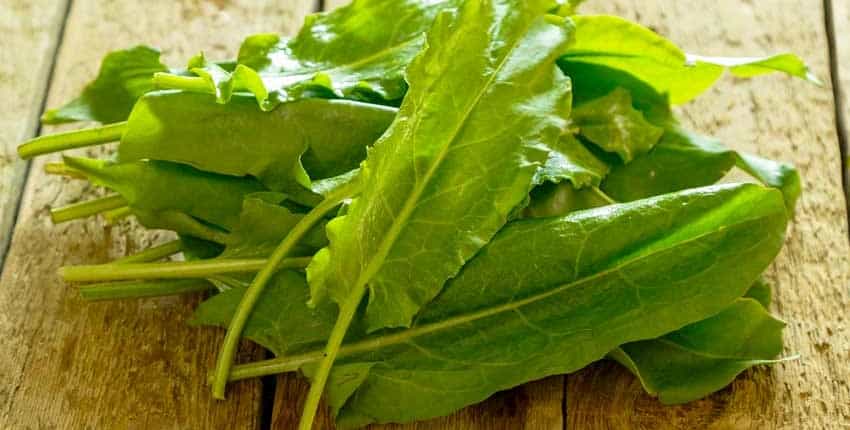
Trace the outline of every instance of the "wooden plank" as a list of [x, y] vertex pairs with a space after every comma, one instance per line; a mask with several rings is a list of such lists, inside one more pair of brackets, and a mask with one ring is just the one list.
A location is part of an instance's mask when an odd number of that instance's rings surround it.
[[[685, 123], [696, 130], [718, 136], [730, 146], [795, 163], [801, 171], [805, 190], [793, 224], [789, 229], [785, 248], [766, 275], [775, 287], [775, 312], [789, 324], [785, 333], [785, 355], [800, 354], [801, 359], [751, 371], [734, 382], [732, 387], [701, 401], [678, 407], [665, 407], [643, 394], [636, 380], [612, 364], [599, 364], [568, 378], [567, 402], [568, 426], [573, 429], [680, 428], [800, 429], [845, 428], [850, 425], [850, 344], [846, 313], [850, 306], [850, 254], [832, 95], [830, 90], [780, 76], [771, 76], [749, 81], [728, 78], [701, 99], [683, 109]], [[608, 12], [638, 20], [669, 37], [687, 50], [710, 55], [755, 55], [790, 50], [806, 58], [820, 77], [829, 77], [827, 43], [821, 2], [798, 0], [767, 0], [747, 3], [736, 0], [698, 0], [686, 2], [619, 0], [607, 2], [589, 2], [587, 10]]]
[[33, 137], [38, 130], [38, 119], [48, 84], [48, 78], [55, 56], [57, 44], [67, 8], [67, 1], [45, 0], [37, 0], [28, 2], [6, 2], [0, 6], [0, 34], [4, 35], [0, 47], [0, 92], [4, 97], [4, 102], [0, 108], [0, 263], [2, 263], [10, 238], [26, 171], [26, 162], [18, 158], [15, 148], [20, 141]]
[[[448, 417], [403, 426], [399, 425], [371, 426], [370, 429], [395, 430], [405, 429], [432, 430], [449, 429], [532, 430], [563, 429], [564, 376], [555, 376], [504, 392], [496, 395], [481, 404], [464, 409]], [[296, 375], [283, 375], [278, 378], [272, 428], [288, 429], [296, 427], [302, 406], [309, 385]], [[332, 420], [323, 405], [314, 427], [318, 429], [328, 429], [333, 428]], [[348, 4], [350, 0], [324, 0], [325, 11]]]
[[[42, 158], [33, 164], [0, 286], [0, 428], [148, 428], [155, 429], [258, 428], [261, 388], [258, 381], [233, 385], [227, 402], [213, 402], [206, 386], [206, 374], [213, 364], [221, 339], [220, 331], [192, 329], [183, 324], [199, 297], [89, 304], [81, 301], [74, 290], [60, 282], [55, 273], [60, 265], [103, 262], [163, 239], [163, 234], [143, 234], [128, 223], [110, 227], [95, 219], [51, 226], [46, 209], [90, 198], [98, 192], [83, 184], [44, 175]], [[73, 3], [49, 96], [50, 107], [71, 99], [95, 73], [101, 57], [110, 50], [146, 43], [163, 47], [166, 61], [177, 66], [202, 49], [213, 59], [232, 57], [245, 34], [273, 31], [289, 33], [312, 8], [313, 0], [283, 2], [274, 0], [203, 1], [192, 0], [118, 1], [78, 0]], [[259, 350], [254, 348], [243, 359], [256, 359]], [[103, 148], [82, 153], [103, 156]], [[7, 101], [16, 98], [16, 93], [4, 94]], [[33, 7], [33, 15], [42, 11]]]
[[831, 13], [828, 17], [831, 21], [831, 40], [835, 51], [833, 61], [833, 83], [836, 84], [837, 91], [835, 91], [837, 107], [838, 128], [844, 148], [845, 190], [845, 195], [848, 200], [848, 207], [850, 207], [850, 2], [843, 0], [825, 0], [825, 4], [831, 8]]

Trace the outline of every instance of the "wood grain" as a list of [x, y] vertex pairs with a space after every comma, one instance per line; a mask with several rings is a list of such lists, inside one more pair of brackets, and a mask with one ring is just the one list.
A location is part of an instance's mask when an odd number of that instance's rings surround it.
[[835, 49], [834, 65], [836, 65], [833, 77], [833, 82], [837, 83], [838, 90], [836, 100], [838, 111], [838, 131], [842, 135], [844, 148], [845, 194], [848, 201], [848, 207], [850, 207], [850, 1], [844, 0], [826, 0], [825, 3], [831, 7], [832, 31], [832, 39]]
[[22, 190], [26, 169], [26, 162], [18, 158], [15, 148], [19, 142], [34, 136], [38, 128], [38, 120], [48, 83], [48, 79], [67, 6], [67, 0], [36, 0], [27, 2], [5, 2], [0, 5], [0, 32], [3, 36], [0, 42], [0, 94], [4, 95], [4, 101], [0, 107], [0, 263], [2, 263], [10, 239], [16, 213], [18, 200]]
[[[64, 264], [96, 263], [129, 253], [162, 239], [163, 234], [142, 234], [128, 222], [112, 228], [95, 219], [52, 226], [47, 209], [91, 197], [99, 192], [81, 184], [42, 174], [43, 159], [34, 162], [25, 190], [20, 214], [0, 283], [0, 428], [65, 428], [194, 429], [221, 428], [247, 429], [258, 428], [261, 389], [258, 381], [233, 385], [227, 402], [213, 402], [205, 386], [206, 374], [213, 364], [221, 337], [215, 330], [190, 329], [184, 324], [198, 298], [174, 298], [95, 304], [81, 302], [76, 292], [58, 280], [55, 269]], [[291, 32], [311, 8], [313, 1], [199, 0], [114, 1], [80, 0], [73, 2], [47, 103], [53, 107], [73, 97], [96, 72], [101, 57], [108, 51], [145, 42], [163, 48], [166, 62], [178, 66], [202, 48], [213, 59], [233, 57], [242, 37], [253, 32]], [[257, 359], [258, 349], [252, 348], [243, 359]], [[104, 156], [104, 149], [95, 149], [86, 154]], [[14, 94], [3, 93], [5, 100], [14, 99]], [[43, 12], [33, 7], [31, 14]]]
[[[841, 167], [832, 95], [828, 88], [820, 88], [781, 76], [771, 76], [749, 81], [728, 78], [702, 98], [682, 110], [686, 123], [696, 130], [718, 136], [732, 147], [795, 163], [801, 171], [805, 189], [783, 251], [766, 275], [775, 287], [775, 312], [789, 324], [785, 333], [786, 355], [801, 354], [801, 359], [752, 371], [735, 381], [732, 387], [704, 400], [677, 407], [663, 407], [643, 393], [636, 380], [612, 364], [602, 363], [568, 378], [567, 403], [569, 429], [825, 429], [850, 427], [850, 344], [847, 311], [850, 307], [850, 251], [841, 177]], [[608, 12], [638, 20], [689, 50], [709, 55], [756, 55], [789, 50], [804, 56], [821, 78], [828, 78], [828, 51], [821, 2], [790, 0], [741, 1], [737, 0], [702, 0], [683, 2], [621, 0], [606, 2], [588, 2], [589, 10]]]

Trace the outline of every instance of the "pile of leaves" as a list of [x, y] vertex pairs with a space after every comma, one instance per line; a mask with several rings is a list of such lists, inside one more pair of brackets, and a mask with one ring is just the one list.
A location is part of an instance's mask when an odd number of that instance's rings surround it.
[[[197, 310], [192, 323], [228, 328], [213, 377], [213, 394], [223, 398], [226, 382], [284, 372], [301, 372], [312, 381], [300, 428], [310, 429], [322, 394], [342, 428], [443, 416], [506, 389], [547, 376], [572, 372], [603, 358], [615, 359], [636, 375], [647, 391], [667, 404], [687, 402], [721, 389], [748, 366], [774, 362], [782, 349], [782, 323], [767, 312], [771, 289], [758, 279], [780, 250], [788, 220], [801, 191], [798, 173], [786, 164], [735, 151], [683, 127], [671, 108], [699, 96], [727, 71], [742, 78], [778, 71], [816, 82], [800, 59], [790, 54], [759, 58], [712, 58], [687, 54], [647, 28], [617, 17], [577, 15], [574, 3], [532, 0], [358, 0], [349, 6], [309, 17], [294, 39], [265, 33], [246, 38], [235, 61], [211, 61], [199, 54], [182, 70], [161, 65], [158, 51], [142, 46], [108, 54], [97, 77], [76, 100], [43, 115], [44, 124], [96, 120], [105, 126], [40, 137], [19, 147], [23, 157], [118, 141], [116, 155], [108, 160], [71, 157], [45, 166], [49, 172], [89, 181], [115, 192], [107, 197], [51, 211], [56, 222], [102, 214], [113, 221], [132, 214], [145, 228], [174, 230], [180, 239], [106, 265], [65, 267], [60, 273], [89, 299], [145, 297], [205, 291], [213, 293]], [[233, 366], [235, 349], [245, 337], [273, 351], [275, 359]], [[761, 183], [717, 184], [736, 166]], [[155, 262], [182, 251], [185, 261]]]

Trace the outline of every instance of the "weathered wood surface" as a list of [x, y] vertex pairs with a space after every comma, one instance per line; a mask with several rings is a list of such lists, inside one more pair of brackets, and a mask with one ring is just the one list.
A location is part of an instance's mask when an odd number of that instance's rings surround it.
[[838, 84], [838, 93], [836, 99], [838, 105], [840, 124], [839, 131], [843, 136], [843, 143], [845, 147], [844, 159], [845, 179], [845, 192], [848, 200], [850, 200], [850, 0], [832, 0], [829, 2], [832, 9], [832, 38], [835, 48], [835, 54], [834, 63], [836, 67], [837, 76], [833, 77]]
[[[802, 359], [745, 373], [733, 386], [707, 399], [678, 407], [664, 407], [643, 393], [637, 381], [615, 365], [601, 363], [567, 378], [553, 377], [503, 393], [453, 416], [407, 426], [388, 426], [379, 428], [476, 429], [784, 428], [845, 428], [850, 426], [850, 335], [844, 315], [850, 306], [850, 257], [832, 93], [799, 81], [773, 76], [750, 81], [728, 78], [704, 98], [683, 109], [686, 122], [696, 130], [723, 138], [729, 146], [796, 163], [803, 173], [805, 192], [784, 250], [768, 274], [776, 289], [774, 310], [790, 324], [786, 333], [787, 355], [799, 353]], [[182, 324], [196, 300], [162, 299], [110, 304], [84, 304], [53, 275], [56, 267], [65, 264], [104, 261], [162, 239], [156, 235], [140, 235], [126, 224], [110, 228], [95, 220], [52, 227], [46, 209], [92, 196], [95, 192], [76, 183], [43, 176], [40, 161], [34, 164], [0, 286], [0, 421], [4, 428], [258, 428], [260, 419], [260, 391], [258, 381], [231, 385], [227, 402], [212, 403], [202, 380], [214, 361], [220, 338], [210, 331], [188, 329]], [[245, 34], [257, 31], [291, 32], [312, 6], [313, 1], [248, 1], [109, 2], [76, 0], [69, 19], [48, 103], [51, 107], [70, 98], [95, 71], [98, 60], [106, 51], [144, 41], [165, 48], [166, 60], [176, 65], [201, 48], [214, 58], [232, 52]], [[826, 35], [821, 2], [801, 0], [656, 2], [618, 0], [588, 4], [587, 11], [610, 12], [646, 23], [691, 51], [711, 55], [746, 55], [789, 50], [803, 55], [821, 78], [829, 78]], [[307, 384], [293, 375], [278, 378], [271, 428], [291, 429], [297, 420]], [[837, 42], [845, 93], [850, 90], [850, 2], [834, 0]], [[32, 132], [40, 104], [36, 86], [28, 103], [29, 125], [11, 119], [24, 135]], [[21, 94], [23, 86], [7, 87], [0, 81], [1, 94]], [[0, 215], [11, 211], [5, 192], [0, 199]], [[333, 428], [326, 414], [315, 428]], [[325, 0], [327, 10], [347, 1]], [[0, 172], [3, 185], [9, 168]], [[26, 13], [45, 13], [35, 7]]]
[[[11, 429], [100, 429], [123, 428], [154, 429], [249, 429], [259, 427], [261, 398], [260, 381], [233, 385], [228, 402], [214, 402], [205, 388], [206, 374], [213, 364], [221, 339], [220, 332], [188, 328], [184, 323], [198, 299], [163, 299], [94, 304], [81, 302], [75, 291], [59, 281], [55, 269], [65, 264], [102, 262], [162, 239], [155, 234], [141, 235], [128, 224], [108, 228], [99, 220], [80, 221], [53, 227], [47, 209], [91, 197], [98, 192], [78, 183], [42, 174], [43, 159], [34, 162], [23, 197], [23, 202], [0, 283], [0, 427]], [[70, 11], [48, 98], [49, 107], [70, 100], [96, 72], [101, 57], [108, 51], [145, 42], [163, 48], [166, 61], [177, 66], [203, 48], [211, 58], [231, 58], [245, 34], [263, 31], [291, 32], [313, 7], [313, 0], [263, 1], [203, 1], [193, 0], [121, 1], [77, 0]], [[17, 5], [22, 23], [51, 8], [39, 9], [36, 3], [29, 9]], [[3, 87], [5, 101], [17, 99], [17, 90]], [[8, 45], [5, 39], [2, 51], [37, 49]], [[250, 348], [242, 359], [257, 358], [260, 349]], [[30, 100], [33, 109], [39, 109], [42, 100]], [[4, 125], [16, 120], [3, 114]], [[10, 210], [3, 195], [3, 211]], [[17, 119], [24, 123], [34, 114]], [[43, 83], [44, 75], [31, 78]]]
[[0, 43], [0, 94], [5, 99], [0, 107], [0, 262], [2, 262], [10, 237], [19, 198], [22, 190], [27, 163], [18, 158], [15, 149], [19, 142], [34, 136], [38, 128], [38, 118], [48, 83], [48, 77], [55, 55], [56, 47], [67, 7], [67, 0], [36, 0], [28, 2], [5, 2], [0, 5], [0, 32], [4, 40]]
[[[697, 130], [717, 136], [732, 147], [795, 163], [803, 176], [804, 192], [782, 253], [766, 275], [775, 288], [775, 312], [789, 324], [785, 333], [786, 355], [800, 354], [800, 359], [748, 372], [729, 388], [704, 400], [677, 407], [663, 407], [643, 393], [634, 378], [610, 364], [601, 364], [568, 378], [567, 405], [569, 429], [662, 429], [666, 428], [803, 429], [845, 428], [850, 425], [850, 322], [845, 318], [850, 307], [850, 254], [832, 95], [828, 88], [821, 88], [777, 75], [746, 81], [727, 78], [717, 88], [683, 110], [686, 123]], [[588, 2], [588, 10], [609, 12], [639, 20], [677, 42], [687, 50], [708, 55], [755, 55], [783, 51], [799, 52], [812, 66], [815, 74], [829, 80], [828, 52], [822, 3], [805, 0], [769, 0], [753, 2], [734, 0], [704, 0], [683, 2], [620, 0], [608, 2]]]

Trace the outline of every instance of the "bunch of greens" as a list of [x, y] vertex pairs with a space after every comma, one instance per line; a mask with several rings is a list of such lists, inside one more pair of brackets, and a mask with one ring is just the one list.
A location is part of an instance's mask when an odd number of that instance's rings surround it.
[[[616, 17], [575, 15], [575, 4], [538, 0], [359, 0], [333, 12], [311, 16], [294, 39], [264, 33], [246, 38], [235, 61], [210, 62], [200, 53], [183, 69], [166, 68], [155, 49], [140, 47], [108, 54], [97, 77], [77, 99], [44, 115], [43, 122], [99, 121], [105, 126], [40, 137], [19, 147], [22, 158], [120, 140], [114, 158], [107, 160], [72, 157], [46, 165], [47, 171], [89, 181], [113, 191], [114, 195], [51, 211], [56, 223], [101, 213], [112, 221], [131, 214], [148, 228], [173, 230], [180, 239], [106, 265], [66, 267], [60, 273], [90, 299], [113, 299], [211, 291], [216, 293], [198, 307], [193, 323], [228, 328], [212, 380], [214, 395], [223, 397], [226, 382], [283, 372], [300, 371], [312, 381], [300, 428], [309, 429], [323, 393], [341, 427], [356, 427], [375, 422], [406, 422], [444, 415], [508, 388], [550, 375], [572, 372], [605, 357], [621, 362], [663, 403], [683, 403], [719, 390], [748, 366], [774, 362], [780, 352], [782, 323], [767, 313], [771, 289], [758, 279], [781, 248], [786, 225], [801, 191], [798, 172], [789, 165], [728, 149], [716, 140], [685, 130], [671, 108], [703, 93], [727, 70], [741, 78], [779, 71], [818, 83], [798, 57], [788, 54], [759, 58], [713, 58], [691, 55], [644, 27]], [[233, 366], [235, 349], [243, 336], [268, 348], [278, 358]], [[717, 184], [734, 166], [764, 184]], [[182, 251], [187, 261], [154, 262]]]

